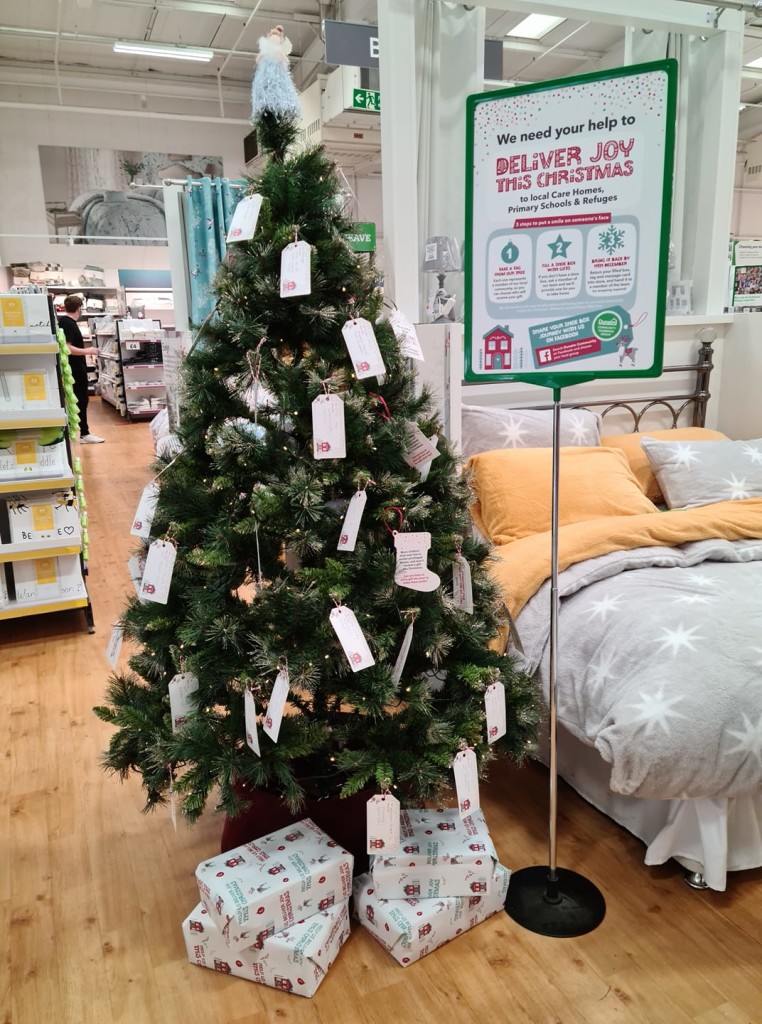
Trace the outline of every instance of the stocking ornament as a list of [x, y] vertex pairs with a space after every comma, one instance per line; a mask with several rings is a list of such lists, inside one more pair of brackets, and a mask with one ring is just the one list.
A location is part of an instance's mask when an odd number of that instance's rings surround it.
[[431, 546], [431, 534], [427, 532], [401, 533], [394, 531], [394, 540], [397, 556], [394, 580], [400, 586], [417, 591], [428, 592], [435, 590], [440, 584], [440, 578], [427, 567], [427, 552]]

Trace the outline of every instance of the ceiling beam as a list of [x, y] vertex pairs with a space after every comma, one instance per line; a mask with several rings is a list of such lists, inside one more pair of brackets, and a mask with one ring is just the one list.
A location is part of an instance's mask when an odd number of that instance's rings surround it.
[[[251, 13], [252, 8], [211, 0], [162, 0], [160, 7], [161, 11], [174, 11], [218, 15], [245, 20]], [[292, 11], [277, 11], [261, 9], [257, 13], [257, 17], [280, 23], [292, 22], [310, 24], [321, 24], [320, 14]], [[138, 8], [148, 10], [156, 6], [156, 0], [100, 0], [101, 5]]]
[[[129, 110], [117, 108], [80, 107], [75, 105], [64, 105], [53, 108], [56, 114], [63, 112], [92, 115], [123, 116], [137, 118], [164, 119], [164, 120], [233, 125], [244, 125], [251, 129], [251, 123], [249, 119], [201, 115], [195, 114], [182, 114], [136, 110]], [[0, 100], [0, 109], [40, 110], [50, 114], [51, 110], [50, 104]]]
[[[548, 46], [538, 41], [520, 39], [509, 35], [500, 40], [503, 44], [504, 49], [540, 54], [548, 51]], [[607, 54], [603, 51], [589, 51], [560, 46], [553, 49], [553, 54], [560, 57], [578, 60], [601, 60]]]
[[[0, 35], [12, 35], [23, 38], [48, 38], [54, 41], [59, 38], [62, 42], [107, 47], [112, 50], [116, 38], [92, 35], [76, 32], [62, 32], [58, 33], [54, 30], [29, 28], [0, 25]], [[256, 52], [235, 50], [210, 46], [216, 55], [228, 57], [232, 59], [246, 59], [253, 62], [257, 56]], [[295, 59], [300, 59], [296, 54]]]

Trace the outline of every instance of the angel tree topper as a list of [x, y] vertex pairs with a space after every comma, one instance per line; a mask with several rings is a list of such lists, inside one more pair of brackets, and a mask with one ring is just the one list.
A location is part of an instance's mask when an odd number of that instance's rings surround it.
[[290, 73], [288, 56], [291, 52], [292, 46], [290, 40], [286, 37], [282, 26], [276, 25], [267, 36], [260, 37], [258, 44], [259, 52], [252, 87], [252, 120], [256, 121], [268, 112], [278, 120], [300, 117], [301, 112], [298, 95]]

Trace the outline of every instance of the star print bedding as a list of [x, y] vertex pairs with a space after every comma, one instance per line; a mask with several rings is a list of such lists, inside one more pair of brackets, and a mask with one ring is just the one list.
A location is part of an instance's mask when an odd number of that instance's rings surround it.
[[[650, 484], [635, 477], [624, 451], [613, 448], [561, 448], [558, 554], [560, 609], [559, 624], [558, 723], [598, 752], [611, 767], [610, 788], [617, 793], [645, 798], [670, 799], [743, 795], [762, 789], [762, 441], [705, 440], [703, 434], [689, 441], [641, 440], [654, 478]], [[550, 501], [551, 449], [511, 449], [477, 454], [468, 461], [475, 498], [472, 512], [479, 531], [495, 545], [493, 574], [501, 585], [523, 653], [517, 654], [521, 666], [546, 681], [549, 653]], [[670, 508], [662, 512], [643, 492], [659, 491]]]

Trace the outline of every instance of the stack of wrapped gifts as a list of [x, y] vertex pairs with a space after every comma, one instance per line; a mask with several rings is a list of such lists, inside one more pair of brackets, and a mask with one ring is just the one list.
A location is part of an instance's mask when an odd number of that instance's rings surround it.
[[182, 924], [189, 962], [293, 993], [313, 996], [349, 934], [348, 902], [352, 888], [353, 858], [308, 818], [296, 824], [201, 863], [195, 872], [201, 901]]
[[388, 952], [405, 967], [504, 908], [510, 874], [500, 863], [480, 810], [462, 820], [457, 809], [402, 811], [399, 850], [393, 854], [375, 854], [371, 856], [369, 873], [356, 877], [354, 884], [354, 912], [359, 921]]

